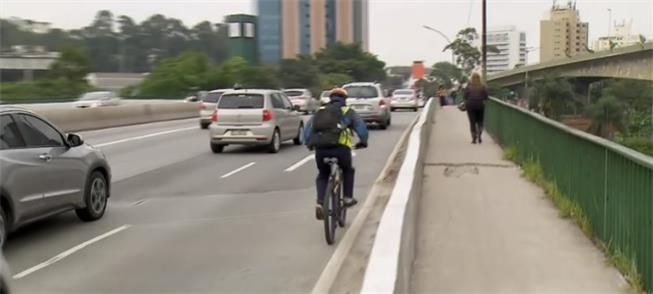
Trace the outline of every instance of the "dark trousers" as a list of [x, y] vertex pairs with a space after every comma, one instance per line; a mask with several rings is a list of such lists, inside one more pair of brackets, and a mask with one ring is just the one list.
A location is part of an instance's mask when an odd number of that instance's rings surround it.
[[469, 103], [466, 107], [466, 111], [469, 119], [470, 127], [471, 134], [473, 139], [477, 139], [481, 136], [483, 131], [484, 111], [485, 108], [484, 105], [469, 105]]
[[446, 97], [444, 96], [439, 96], [440, 105], [443, 106], [447, 105]]
[[339, 167], [342, 169], [343, 175], [343, 196], [349, 198], [353, 197], [354, 181], [354, 177], [355, 171], [352, 165], [352, 159], [351, 150], [348, 148], [343, 146], [329, 149], [316, 149], [315, 157], [317, 166], [319, 173], [316, 180], [316, 184], [318, 199], [318, 203], [322, 204], [324, 198], [330, 173], [330, 165], [324, 163], [324, 158], [337, 158]]

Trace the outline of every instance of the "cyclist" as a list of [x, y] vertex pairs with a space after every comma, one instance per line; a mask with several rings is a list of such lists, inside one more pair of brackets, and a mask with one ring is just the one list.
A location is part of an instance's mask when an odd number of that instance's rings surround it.
[[[321, 107], [310, 120], [305, 124], [304, 141], [309, 149], [315, 149], [315, 157], [319, 173], [316, 180], [317, 197], [316, 216], [318, 220], [323, 219], [322, 206], [330, 172], [330, 166], [324, 162], [324, 158], [337, 158], [339, 166], [343, 173], [343, 194], [345, 207], [351, 207], [359, 202], [353, 197], [354, 177], [355, 171], [352, 164], [351, 148], [367, 148], [368, 132], [366, 124], [355, 111], [346, 105], [347, 91], [341, 88], [333, 88], [329, 94], [330, 102]], [[353, 130], [359, 138], [359, 142], [353, 147]]]

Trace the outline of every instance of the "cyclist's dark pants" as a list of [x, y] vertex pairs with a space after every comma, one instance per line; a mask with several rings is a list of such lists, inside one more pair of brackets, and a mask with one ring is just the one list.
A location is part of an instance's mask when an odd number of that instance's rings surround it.
[[352, 159], [351, 150], [348, 148], [343, 146], [329, 149], [316, 149], [315, 157], [319, 173], [316, 182], [318, 201], [321, 204], [324, 197], [330, 173], [330, 165], [324, 163], [324, 158], [337, 158], [339, 167], [342, 169], [343, 175], [343, 196], [349, 198], [353, 197], [354, 179], [354, 175], [355, 171], [352, 165]]

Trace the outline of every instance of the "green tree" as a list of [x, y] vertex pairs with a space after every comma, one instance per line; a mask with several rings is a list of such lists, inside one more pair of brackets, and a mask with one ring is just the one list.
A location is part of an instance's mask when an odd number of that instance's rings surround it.
[[575, 104], [574, 97], [575, 97], [572, 85], [566, 80], [563, 78], [548, 76], [537, 82], [532, 90], [531, 100], [529, 104], [532, 109], [542, 113], [546, 116], [554, 119], [558, 119], [571, 107]]
[[598, 102], [589, 107], [589, 116], [592, 121], [591, 130], [593, 134], [609, 139], [612, 139], [614, 134], [613, 130], [616, 129], [620, 131], [624, 130], [623, 120], [624, 118], [624, 113], [622, 105], [616, 97], [608, 95], [601, 97]]
[[140, 86], [141, 94], [145, 96], [172, 97], [184, 95], [192, 91], [201, 89], [207, 85], [207, 80], [213, 66], [211, 60], [204, 54], [196, 52], [186, 52], [178, 56], [162, 60], [145, 79]]
[[477, 48], [472, 45], [472, 41], [478, 38], [478, 35], [475, 28], [466, 28], [458, 32], [456, 39], [446, 46], [445, 45], [444, 51], [451, 50], [454, 54], [456, 58], [456, 62], [464, 71], [465, 75], [469, 75], [476, 68], [480, 65], [481, 57], [481, 52]]
[[63, 50], [59, 59], [58, 59], [50, 65], [50, 76], [54, 79], [63, 79], [71, 82], [80, 83], [85, 83], [85, 78], [90, 70], [90, 61], [83, 51], [74, 47], [70, 47]]
[[385, 63], [381, 61], [374, 55], [364, 51], [358, 43], [348, 44], [344, 44], [338, 42], [320, 50], [315, 55], [316, 64], [320, 72], [326, 74], [333, 73], [346, 74], [350, 76], [356, 81], [374, 81], [381, 82], [385, 80], [386, 76], [385, 67]]
[[281, 81], [281, 85], [285, 88], [312, 88], [320, 86], [319, 71], [315, 64], [315, 60], [310, 56], [306, 55], [301, 55], [294, 59], [283, 59], [280, 64], [280, 68], [279, 73]]
[[463, 73], [461, 69], [457, 66], [449, 62], [439, 62], [434, 64], [431, 71], [430, 76], [434, 78], [438, 85], [442, 85], [446, 88], [449, 89], [453, 87], [453, 83], [457, 81], [460, 82], [463, 77]]

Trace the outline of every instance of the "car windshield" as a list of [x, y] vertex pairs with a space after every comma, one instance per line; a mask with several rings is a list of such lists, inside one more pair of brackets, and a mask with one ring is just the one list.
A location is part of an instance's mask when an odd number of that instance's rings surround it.
[[264, 104], [264, 100], [263, 95], [257, 94], [228, 94], [222, 96], [219, 102], [218, 107], [220, 109], [259, 109], [263, 108]]
[[393, 95], [413, 95], [414, 93], [414, 91], [410, 90], [396, 90], [398, 91], [394, 91]]
[[217, 103], [220, 98], [224, 92], [220, 91], [221, 92], [211, 92], [207, 94], [206, 95], [203, 100], [204, 102], [213, 103]]
[[284, 91], [285, 94], [290, 97], [298, 96], [302, 96], [304, 94], [303, 91], [295, 90], [290, 90], [288, 91]]
[[82, 95], [79, 99], [79, 101], [101, 100], [104, 100], [112, 98], [114, 96], [113, 93], [109, 92], [90, 92]]
[[347, 92], [349, 97], [354, 98], [376, 98], [379, 96], [376, 87], [370, 86], [351, 86], [347, 87], [344, 88]]

